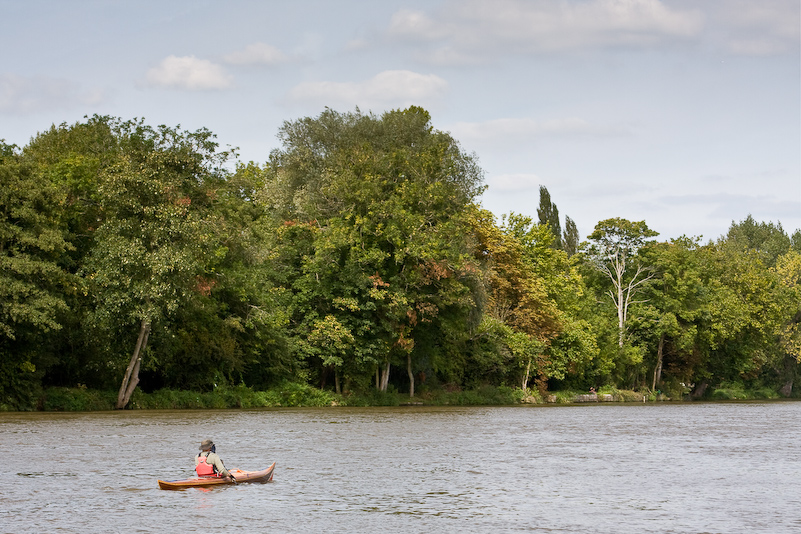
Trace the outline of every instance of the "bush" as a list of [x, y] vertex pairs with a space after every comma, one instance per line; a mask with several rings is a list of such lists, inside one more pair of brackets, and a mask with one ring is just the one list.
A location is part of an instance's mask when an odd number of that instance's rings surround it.
[[442, 390], [436, 391], [429, 391], [417, 398], [421, 403], [429, 405], [446, 405], [469, 406], [494, 405], [511, 405], [526, 402], [530, 403], [537, 402], [536, 397], [533, 401], [530, 393], [518, 388], [503, 386], [484, 386], [477, 389], [462, 391], [457, 390], [449, 391]]
[[738, 400], [761, 399], [774, 399], [779, 398], [778, 392], [771, 388], [767, 387], [760, 387], [753, 389], [748, 389], [740, 382], [723, 382], [720, 386], [713, 391], [711, 397], [716, 400]]
[[767, 387], [761, 387], [753, 391], [753, 398], [758, 399], [776, 399], [780, 398], [779, 393], [775, 390], [771, 388]]
[[55, 387], [45, 389], [39, 403], [40, 409], [44, 411], [102, 411], [114, 409], [117, 397], [116, 392], [106, 391], [90, 390], [82, 387], [76, 388]]
[[[392, 388], [388, 391], [371, 390], [363, 393], [351, 395], [344, 398], [342, 405], [356, 407], [381, 406], [400, 406], [402, 398], [400, 394]], [[425, 395], [418, 398], [425, 398]]]
[[[127, 408], [153, 410], [180, 409], [216, 409], [277, 407], [372, 406], [396, 406], [407, 404], [474, 406], [487, 405], [508, 405], [543, 402], [539, 393], [506, 386], [484, 386], [477, 389], [462, 391], [457, 389], [425, 391], [412, 399], [391, 387], [385, 392], [375, 390], [343, 396], [302, 383], [287, 382], [267, 391], [256, 391], [246, 386], [220, 386], [211, 392], [162, 389], [147, 394], [140, 389], [135, 390]], [[100, 391], [81, 388], [48, 388], [39, 397], [39, 409], [49, 411], [87, 411], [114, 410], [118, 393], [114, 391]]]
[[339, 404], [339, 396], [333, 393], [319, 389], [309, 385], [290, 382], [286, 382], [274, 389], [264, 392], [264, 398], [268, 406], [304, 407], [316, 407], [329, 406]]
[[585, 392], [580, 392], [567, 390], [565, 391], [558, 391], [553, 393], [557, 404], [566, 404], [573, 403], [575, 399], [578, 395], [585, 394]]
[[615, 400], [622, 402], [643, 402], [643, 394], [641, 393], [630, 390], [616, 390], [615, 395]]
[[739, 382], [722, 382], [718, 388], [714, 389], [711, 395], [711, 398], [717, 400], [745, 400], [749, 398], [749, 396], [743, 384]]

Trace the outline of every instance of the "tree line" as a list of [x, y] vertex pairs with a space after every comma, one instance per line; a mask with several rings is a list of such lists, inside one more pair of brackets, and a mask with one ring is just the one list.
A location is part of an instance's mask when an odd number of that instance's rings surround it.
[[0, 143], [0, 405], [10, 409], [29, 409], [42, 388], [56, 385], [119, 391], [117, 408], [126, 407], [135, 388], [209, 391], [220, 385], [242, 384], [261, 391], [291, 381], [343, 393], [393, 389], [414, 396], [424, 390], [502, 385], [543, 391], [603, 386], [702, 396], [709, 388], [729, 384], [770, 388], [791, 396], [801, 360], [801, 230], [788, 235], [779, 223], [755, 221], [751, 216], [732, 224], [727, 234], [709, 242], [690, 236], [661, 242], [644, 221], [604, 219], [582, 243], [573, 219], [561, 217], [546, 188], [541, 187], [536, 217], [512, 212], [499, 218], [480, 206], [484, 175], [475, 155], [466, 153], [448, 133], [436, 130], [427, 111], [414, 107], [380, 114], [326, 110], [319, 115], [285, 122], [278, 132], [279, 145], [262, 164], [241, 162], [206, 129], [191, 131], [98, 115], [72, 125], [52, 126], [21, 147]]

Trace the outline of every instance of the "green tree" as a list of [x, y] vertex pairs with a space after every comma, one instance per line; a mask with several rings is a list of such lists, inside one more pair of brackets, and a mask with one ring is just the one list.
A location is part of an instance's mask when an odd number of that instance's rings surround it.
[[318, 116], [285, 123], [279, 134], [284, 147], [271, 153], [269, 175], [262, 198], [287, 227], [303, 227], [311, 245], [298, 262], [299, 276], [289, 282], [295, 294], [296, 336], [302, 338], [320, 330], [320, 324], [337, 324], [354, 337], [353, 350], [341, 354], [344, 380], [362, 383], [377, 370], [379, 390], [387, 388], [392, 363], [405, 363], [413, 395], [415, 339], [423, 325], [437, 323], [448, 308], [459, 307], [470, 291], [464, 280], [470, 275], [463, 219], [464, 210], [482, 190], [482, 174], [473, 157], [462, 152], [458, 144], [448, 134], [434, 130], [427, 112], [418, 107], [384, 113], [381, 117], [358, 112], [342, 114], [328, 109]]
[[797, 251], [795, 252], [801, 253], [801, 229], [797, 229], [791, 236], [791, 246], [792, 250]]
[[[59, 196], [58, 217], [69, 246], [56, 262], [72, 276], [72, 287], [62, 295], [69, 310], [59, 317], [64, 327], [49, 334], [47, 343], [55, 356], [42, 377], [43, 385], [69, 385], [83, 384], [91, 387], [108, 388], [116, 379], [111, 374], [107, 351], [99, 342], [86, 320], [95, 306], [83, 279], [77, 275], [94, 244], [94, 233], [102, 219], [100, 200], [98, 189], [102, 172], [119, 159], [121, 147], [111, 128], [112, 119], [108, 117], [94, 116], [80, 123], [55, 125], [33, 137], [30, 142], [22, 151], [23, 161]], [[50, 212], [49, 216], [55, 216], [55, 212]]]
[[122, 155], [103, 171], [98, 189], [103, 219], [94, 236], [94, 245], [82, 269], [96, 301], [95, 323], [107, 332], [123, 331], [135, 324], [138, 331], [137, 340], [119, 390], [117, 409], [125, 408], [138, 383], [141, 362], [153, 323], [177, 311], [197, 294], [200, 280], [213, 263], [212, 258], [225, 253], [217, 247], [215, 219], [209, 208], [223, 174], [222, 165], [228, 154], [218, 152], [212, 134], [206, 130], [189, 133], [163, 126], [154, 129], [139, 121], [115, 122], [113, 129], [122, 147]]
[[747, 249], [752, 250], [760, 254], [765, 264], [771, 267], [775, 265], [777, 258], [790, 250], [792, 243], [791, 238], [784, 232], [781, 223], [763, 222], [756, 222], [749, 214], [745, 219], [737, 223], [732, 222], [727, 234], [721, 241]]
[[[704, 283], [709, 294], [708, 321], [701, 333], [703, 343], [695, 381], [703, 389], [707, 384], [716, 385], [724, 381], [747, 383], [758, 387], [765, 380], [777, 380], [784, 376], [785, 385], [789, 383], [796, 366], [792, 341], [794, 337], [792, 323], [798, 312], [797, 294], [793, 284], [792, 261], [782, 264], [780, 269], [768, 266], [793, 256], [782, 255], [775, 257], [763, 246], [766, 240], [758, 239], [746, 244], [743, 236], [736, 232], [731, 236], [703, 248]], [[781, 242], [782, 232], [777, 232], [776, 226], [753, 223], [745, 226], [751, 229], [767, 229], [768, 241]], [[768, 377], [779, 369], [779, 376]]]
[[550, 194], [545, 186], [540, 185], [540, 200], [537, 212], [539, 220], [539, 224], [549, 228], [553, 235], [553, 248], [562, 249], [562, 234], [559, 213], [556, 204], [552, 202]]
[[563, 380], [571, 370], [586, 366], [598, 351], [588, 322], [581, 318], [582, 299], [585, 293], [584, 281], [574, 263], [569, 260], [567, 252], [554, 248], [554, 237], [548, 225], [534, 224], [532, 218], [512, 213], [504, 219], [503, 230], [517, 240], [523, 246], [523, 258], [534, 274], [541, 281], [549, 299], [559, 312], [559, 328], [555, 335], [544, 344], [538, 372], [540, 382], [547, 380]]
[[477, 256], [485, 261], [486, 304], [482, 335], [491, 336], [520, 363], [523, 369], [522, 386], [527, 387], [530, 376], [535, 374], [541, 389], [548, 377], [546, 369], [549, 365], [547, 349], [550, 343], [562, 330], [563, 317], [551, 292], [559, 293], [560, 289], [552, 285], [561, 274], [556, 265], [561, 260], [566, 261], [565, 253], [552, 248], [553, 236], [548, 225], [534, 225], [531, 218], [512, 213], [504, 219], [504, 224], [499, 227], [491, 213], [479, 210], [474, 221], [474, 232], [477, 238]]
[[58, 190], [23, 160], [14, 147], [0, 142], [0, 356], [0, 404], [18, 407], [26, 404], [41, 374], [41, 369], [37, 370], [37, 364], [44, 355], [45, 334], [62, 328], [61, 317], [68, 310], [64, 296], [72, 284], [69, 276], [60, 263], [61, 256], [70, 249], [60, 218], [62, 199]]
[[653, 391], [662, 381], [663, 369], [667, 369], [675, 381], [688, 383], [694, 381], [692, 362], [701, 348], [699, 344], [699, 329], [703, 328], [703, 320], [709, 313], [709, 291], [703, 280], [703, 268], [698, 237], [693, 239], [684, 237], [652, 245], [645, 253], [647, 263], [653, 266], [656, 275], [643, 289], [645, 303], [638, 311], [641, 334], [651, 347], [656, 346], [650, 385]]
[[580, 236], [575, 222], [570, 217], [566, 216], [565, 219], [565, 230], [563, 238], [563, 248], [569, 257], [571, 257], [579, 251], [580, 243]]
[[786, 314], [785, 321], [780, 325], [779, 340], [780, 350], [784, 353], [782, 363], [779, 367], [779, 375], [782, 381], [781, 393], [789, 398], [801, 359], [801, 253], [792, 250], [778, 258], [775, 269], [780, 284], [781, 300], [786, 306]]

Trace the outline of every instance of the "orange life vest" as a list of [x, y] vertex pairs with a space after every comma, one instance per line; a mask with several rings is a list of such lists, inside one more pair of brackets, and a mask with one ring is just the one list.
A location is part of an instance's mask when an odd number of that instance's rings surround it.
[[195, 468], [198, 476], [215, 476], [215, 470], [213, 465], [207, 463], [207, 455], [203, 457], [203, 453], [199, 453], [198, 457], [199, 460]]

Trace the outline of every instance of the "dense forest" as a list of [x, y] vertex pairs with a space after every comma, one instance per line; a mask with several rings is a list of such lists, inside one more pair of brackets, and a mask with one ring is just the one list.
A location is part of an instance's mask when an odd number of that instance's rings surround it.
[[127, 406], [135, 389], [211, 391], [224, 385], [263, 391], [285, 384], [301, 384], [342, 394], [389, 390], [413, 397], [434, 390], [504, 386], [530, 391], [586, 390], [603, 386], [700, 398], [719, 387], [761, 388], [792, 397], [801, 359], [801, 230], [788, 235], [778, 222], [757, 222], [750, 216], [732, 223], [728, 233], [706, 243], [692, 236], [664, 241], [644, 222], [617, 218], [600, 221], [583, 242], [571, 218], [563, 218], [544, 186], [535, 214], [508, 213], [499, 219], [480, 205], [484, 177], [475, 155], [467, 154], [448, 133], [434, 129], [427, 111], [414, 107], [377, 114], [326, 110], [318, 116], [285, 122], [278, 133], [280, 143], [263, 164], [238, 162], [235, 150], [223, 150], [213, 134], [102, 116], [38, 133], [25, 148], [0, 143], [0, 408], [32, 409], [45, 388], [65, 387], [116, 392], [118, 409]]

